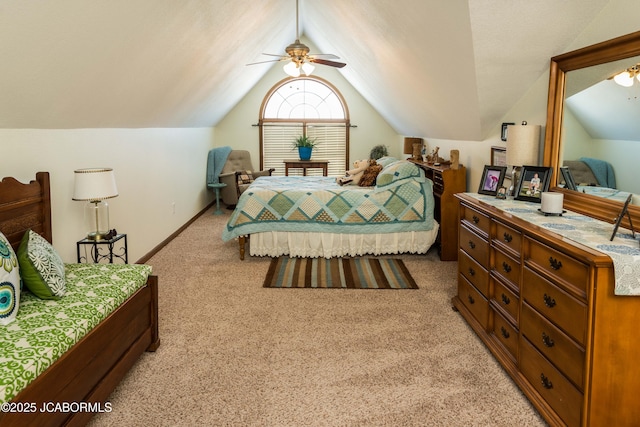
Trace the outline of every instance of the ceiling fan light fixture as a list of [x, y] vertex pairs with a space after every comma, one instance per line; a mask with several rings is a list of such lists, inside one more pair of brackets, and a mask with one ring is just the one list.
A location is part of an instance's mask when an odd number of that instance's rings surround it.
[[283, 69], [289, 76], [294, 77], [299, 77], [300, 75], [300, 69], [296, 63], [292, 61], [289, 61], [288, 63], [284, 65]]
[[630, 71], [626, 70], [614, 76], [614, 81], [618, 84], [625, 87], [631, 87], [633, 84], [633, 75]]
[[302, 73], [303, 71], [305, 75], [308, 76], [312, 74], [315, 68], [311, 63], [305, 62], [302, 65]]

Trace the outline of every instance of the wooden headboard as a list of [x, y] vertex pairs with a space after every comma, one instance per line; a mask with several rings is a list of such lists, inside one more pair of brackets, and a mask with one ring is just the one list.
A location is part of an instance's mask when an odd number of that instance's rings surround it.
[[34, 181], [24, 184], [11, 177], [3, 178], [0, 184], [0, 230], [7, 238], [16, 251], [25, 232], [30, 229], [40, 234], [50, 242], [52, 241], [50, 189], [49, 172], [38, 172]]

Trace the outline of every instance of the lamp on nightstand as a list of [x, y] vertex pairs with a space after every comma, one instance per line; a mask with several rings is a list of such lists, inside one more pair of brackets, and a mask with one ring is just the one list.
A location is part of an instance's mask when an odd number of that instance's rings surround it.
[[404, 148], [403, 153], [413, 155], [409, 159], [418, 161], [422, 161], [422, 150], [424, 142], [422, 138], [412, 137], [404, 137]]
[[74, 191], [72, 199], [78, 201], [88, 201], [85, 207], [85, 220], [88, 232], [87, 238], [90, 240], [102, 240], [109, 232], [109, 218], [108, 205], [104, 200], [118, 196], [118, 191], [116, 185], [113, 169], [109, 168], [89, 168], [85, 169], [79, 169], [74, 171]]

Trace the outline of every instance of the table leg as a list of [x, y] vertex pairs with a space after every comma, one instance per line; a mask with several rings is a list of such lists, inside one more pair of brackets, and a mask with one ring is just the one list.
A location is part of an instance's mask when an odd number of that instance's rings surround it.
[[220, 208], [220, 190], [219, 188], [215, 188], [216, 196], [216, 210], [214, 211], [214, 215], [219, 215], [223, 213]]

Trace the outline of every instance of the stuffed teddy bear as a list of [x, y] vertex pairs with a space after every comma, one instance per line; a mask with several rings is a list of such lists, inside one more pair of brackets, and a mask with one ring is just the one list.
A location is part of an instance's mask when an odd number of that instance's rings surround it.
[[370, 160], [358, 160], [354, 162], [354, 168], [346, 171], [345, 176], [339, 177], [336, 178], [336, 182], [340, 185], [358, 185], [359, 182], [364, 172], [370, 165]]

